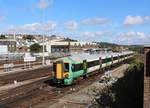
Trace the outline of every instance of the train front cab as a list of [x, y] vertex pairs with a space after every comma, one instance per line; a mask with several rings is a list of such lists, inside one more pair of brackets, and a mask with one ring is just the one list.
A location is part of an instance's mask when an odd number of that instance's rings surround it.
[[57, 61], [53, 64], [54, 78], [54, 83], [58, 84], [59, 85], [70, 85], [72, 83], [72, 79], [70, 77], [71, 73], [70, 72], [70, 68], [71, 68], [69, 63], [66, 62], [65, 64], [63, 61]]

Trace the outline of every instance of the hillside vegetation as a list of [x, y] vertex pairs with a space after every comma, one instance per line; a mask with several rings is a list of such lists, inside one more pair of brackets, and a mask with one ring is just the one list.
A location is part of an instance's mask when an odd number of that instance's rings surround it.
[[124, 77], [120, 78], [111, 86], [106, 87], [98, 92], [97, 91], [94, 99], [92, 103], [92, 108], [142, 108], [143, 106], [143, 81], [144, 75], [143, 77], [144, 71], [144, 66], [142, 62], [136, 59], [131, 63], [131, 64], [127, 70], [126, 69]]
[[140, 53], [141, 53], [143, 49], [143, 45], [122, 45], [113, 43], [105, 42], [94, 42], [98, 44], [100, 48], [110, 48], [115, 51], [120, 50], [117, 48], [122, 47], [127, 48], [132, 51], [134, 51]]

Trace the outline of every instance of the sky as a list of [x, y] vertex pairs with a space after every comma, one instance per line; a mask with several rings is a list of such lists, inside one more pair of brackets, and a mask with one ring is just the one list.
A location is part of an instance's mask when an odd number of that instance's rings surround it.
[[0, 0], [0, 33], [18, 33], [47, 34], [53, 34], [60, 35], [71, 38], [76, 39], [80, 41], [84, 41], [111, 42], [121, 44], [150, 44], [150, 0]]

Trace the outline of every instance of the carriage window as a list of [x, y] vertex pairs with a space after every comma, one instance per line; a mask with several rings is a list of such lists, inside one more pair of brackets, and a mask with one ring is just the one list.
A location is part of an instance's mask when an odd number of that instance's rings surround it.
[[119, 57], [114, 57], [113, 60], [117, 60], [118, 58]]
[[87, 63], [88, 68], [89, 67], [92, 67], [100, 64], [99, 61], [100, 60], [95, 60], [97, 61], [92, 61]]
[[121, 55], [120, 58], [123, 58], [124, 56], [125, 55]]
[[111, 58], [104, 58], [106, 59], [102, 59], [102, 63], [106, 63], [111, 61]]
[[65, 72], [69, 72], [69, 63], [64, 63], [64, 70]]
[[83, 64], [72, 64], [72, 72], [74, 72], [79, 71], [83, 69]]

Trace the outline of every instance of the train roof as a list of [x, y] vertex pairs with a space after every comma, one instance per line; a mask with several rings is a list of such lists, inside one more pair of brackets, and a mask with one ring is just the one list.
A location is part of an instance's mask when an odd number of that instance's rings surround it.
[[85, 60], [90, 61], [96, 60], [99, 60], [99, 56], [100, 57], [103, 59], [107, 58], [111, 58], [111, 56], [115, 57], [119, 55], [121, 56], [122, 55], [130, 54], [134, 52], [124, 52], [120, 53], [107, 53], [93, 54], [85, 53], [75, 54], [71, 54], [71, 56], [62, 58], [58, 60], [61, 60], [65, 62], [78, 63], [82, 63], [84, 59]]

